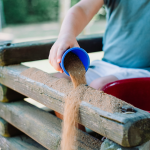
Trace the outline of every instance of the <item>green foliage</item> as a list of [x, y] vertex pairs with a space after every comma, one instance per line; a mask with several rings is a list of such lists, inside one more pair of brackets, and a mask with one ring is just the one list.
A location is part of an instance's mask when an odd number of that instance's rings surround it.
[[44, 21], [48, 21], [57, 20], [58, 18], [58, 13], [59, 7], [58, 9], [59, 0], [3, 0], [4, 8], [5, 19], [7, 24], [25, 23], [40, 22]]
[[26, 12], [27, 7], [27, 3], [26, 0], [3, 0], [4, 10], [4, 12], [6, 23], [23, 23], [27, 16], [27, 10]]
[[71, 0], [71, 6], [75, 5], [76, 3], [80, 1], [81, 0]]
[[30, 11], [30, 15], [33, 17], [37, 18], [37, 21], [45, 21], [52, 20], [56, 20], [58, 16], [58, 0], [32, 0], [31, 2]]

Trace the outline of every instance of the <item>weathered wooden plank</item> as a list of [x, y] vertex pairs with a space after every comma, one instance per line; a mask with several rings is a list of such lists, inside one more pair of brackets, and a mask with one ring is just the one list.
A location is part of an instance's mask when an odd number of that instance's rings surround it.
[[8, 102], [15, 101], [25, 98], [25, 96], [21, 94], [20, 94], [17, 92], [1, 84], [0, 85], [0, 102]]
[[[83, 125], [104, 136], [108, 138], [125, 147], [131, 147], [135, 146], [140, 145], [144, 143], [150, 139], [150, 115], [146, 112], [137, 108], [135, 108], [136, 113], [131, 114], [127, 114], [117, 113], [113, 114], [99, 109], [83, 101], [80, 106], [80, 118], [79, 122]], [[48, 74], [41, 71], [37, 69], [30, 70], [30, 74], [35, 74], [35, 79], [32, 79], [21, 74], [24, 71], [29, 67], [18, 65], [13, 65], [15, 66], [0, 67], [0, 82], [13, 89], [29, 97], [30, 97], [43, 104], [47, 107], [52, 109], [62, 114], [63, 114], [64, 96], [69, 93], [72, 88], [69, 81], [63, 80], [64, 81], [59, 83], [60, 79], [55, 78]], [[97, 93], [98, 91], [92, 89], [87, 91], [91, 96], [90, 98], [92, 102], [95, 96], [92, 92]], [[115, 97], [104, 94], [101, 98], [104, 102], [108, 97], [112, 99]], [[64, 89], [64, 83], [68, 88]], [[85, 91], [83, 98], [86, 93]], [[86, 87], [89, 88], [91, 87]], [[87, 98], [89, 97], [84, 97]]]
[[[23, 43], [11, 44], [11, 43], [6, 45], [0, 46], [0, 66], [3, 66], [13, 64], [18, 64], [22, 62], [32, 61], [36, 60], [47, 59], [49, 54], [50, 49], [54, 43], [56, 41], [54, 40], [42, 40], [44, 41], [27, 42]], [[79, 45], [88, 52], [102, 51], [102, 36], [97, 36], [97, 35], [95, 36], [89, 36], [82, 38], [78, 38]]]
[[[60, 149], [61, 133], [61, 120], [51, 114], [40, 109], [24, 101], [8, 103], [0, 103], [0, 109], [1, 111], [0, 116], [20, 130], [28, 135], [46, 148], [51, 150], [55, 150]], [[81, 131], [79, 131], [79, 135], [77, 139], [78, 141], [79, 148], [78, 149], [86, 150], [90, 150], [95, 149], [99, 150], [101, 143], [100, 141]]]
[[21, 134], [21, 132], [13, 126], [4, 120], [5, 119], [0, 118], [0, 135], [2, 135], [4, 137], [9, 137]]
[[108, 139], [106, 139], [102, 144], [100, 150], [150, 150], [150, 141], [147, 142], [139, 146], [130, 148], [126, 148], [119, 145]]
[[21, 135], [19, 136], [12, 137], [10, 138], [6, 138], [2, 136], [0, 136], [0, 150], [45, 150], [47, 149], [43, 147], [39, 144], [27, 136], [25, 135]]

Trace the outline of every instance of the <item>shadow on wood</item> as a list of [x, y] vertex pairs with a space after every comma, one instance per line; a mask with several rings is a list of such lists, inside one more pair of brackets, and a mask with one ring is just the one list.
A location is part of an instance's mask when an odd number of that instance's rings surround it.
[[26, 97], [26, 96], [23, 95], [18, 93], [18, 92], [15, 91], [1, 84], [0, 85], [0, 102], [8, 102], [17, 101]]
[[8, 149], [6, 150], [45, 150], [47, 149], [41, 146], [41, 145], [37, 143], [33, 140], [27, 136], [25, 135], [19, 135], [21, 136], [10, 137], [12, 138], [7, 138], [0, 136], [0, 149], [4, 150]]
[[9, 137], [21, 134], [21, 131], [20, 131], [10, 124], [4, 120], [5, 119], [0, 118], [0, 135], [2, 135], [4, 137]]

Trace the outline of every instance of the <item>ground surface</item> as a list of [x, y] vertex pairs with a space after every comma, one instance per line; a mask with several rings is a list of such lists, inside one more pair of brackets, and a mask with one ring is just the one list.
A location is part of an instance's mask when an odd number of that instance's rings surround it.
[[[14, 25], [8, 26], [2, 29], [2, 32], [12, 34], [14, 38], [13, 39], [13, 43], [38, 40], [47, 39], [57, 38], [60, 28], [60, 24], [57, 22], [46, 22], [44, 23], [27, 24], [19, 25]], [[95, 21], [97, 22], [91, 21], [89, 24], [81, 34], [81, 35], [85, 34], [83, 35], [95, 34], [104, 33], [105, 29], [106, 21], [104, 20], [100, 20], [102, 21]]]

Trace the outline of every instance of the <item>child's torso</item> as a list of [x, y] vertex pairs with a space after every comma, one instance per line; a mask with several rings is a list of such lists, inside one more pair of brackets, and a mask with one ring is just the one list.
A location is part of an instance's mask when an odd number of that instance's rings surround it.
[[103, 41], [104, 46], [103, 47], [104, 52], [104, 56], [103, 60], [122, 67], [137, 68], [141, 68], [150, 70], [150, 0], [104, 0], [107, 8], [107, 25]]

